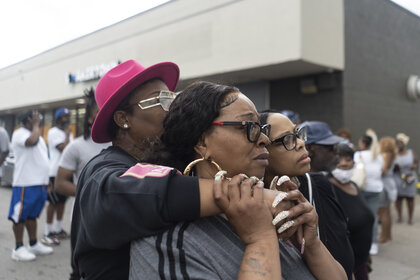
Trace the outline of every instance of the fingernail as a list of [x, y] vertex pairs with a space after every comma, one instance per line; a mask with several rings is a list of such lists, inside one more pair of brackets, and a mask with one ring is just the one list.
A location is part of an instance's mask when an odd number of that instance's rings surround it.
[[258, 181], [256, 185], [254, 186], [261, 188], [265, 187], [264, 186], [264, 182], [262, 181]]
[[246, 179], [250, 178], [246, 175], [247, 174], [242, 173], [240, 174], [239, 175]]
[[287, 211], [283, 211], [278, 214], [273, 220], [273, 222], [272, 220], [273, 225], [277, 225], [280, 221], [288, 217], [290, 213], [290, 212], [286, 210]]
[[278, 181], [277, 182], [277, 186], [279, 186], [283, 184], [284, 182], [289, 181], [290, 181], [290, 178], [288, 176], [284, 175], [285, 176], [280, 177]]
[[274, 183], [278, 180], [278, 176], [275, 176], [271, 182], [270, 185], [270, 190], [276, 190], [276, 185], [275, 187], [276, 183]]
[[306, 239], [302, 238], [301, 250], [300, 251], [301, 255], [305, 254], [304, 253], [305, 244], [305, 240]]
[[227, 174], [227, 171], [222, 170], [218, 172], [215, 174], [215, 181], [217, 181], [221, 180], [224, 176], [225, 175]]
[[222, 176], [215, 176], [215, 179], [213, 180], [218, 181], [222, 179]]
[[275, 198], [272, 204], [272, 207], [275, 208], [283, 199], [287, 197], [287, 193], [286, 192], [282, 192], [280, 191]]
[[289, 221], [288, 221], [281, 226], [281, 227], [276, 231], [280, 234], [291, 227], [292, 225], [293, 227], [294, 221], [295, 220], [291, 220]]
[[260, 181], [258, 180], [260, 179], [255, 176], [251, 176], [250, 179], [252, 179], [256, 181], [256, 182]]

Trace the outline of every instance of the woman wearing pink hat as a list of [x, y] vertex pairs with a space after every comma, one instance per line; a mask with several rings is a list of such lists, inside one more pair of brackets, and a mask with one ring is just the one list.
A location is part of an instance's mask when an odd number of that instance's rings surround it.
[[213, 200], [213, 181], [183, 176], [174, 168], [140, 163], [150, 152], [145, 145], [161, 135], [163, 129], [162, 122], [175, 96], [175, 90], [179, 77], [179, 69], [176, 64], [169, 62], [158, 63], [147, 68], [132, 59], [113, 68], [103, 76], [96, 87], [95, 98], [100, 110], [93, 125], [91, 134], [94, 141], [100, 143], [112, 141], [112, 146], [104, 150], [87, 164], [81, 174], [77, 186], [71, 232], [71, 236], [73, 279], [128, 279], [130, 257], [129, 253], [131, 241], [160, 232], [178, 222], [191, 220], [221, 212]]
[[[71, 237], [73, 277], [87, 279], [128, 279], [130, 241], [152, 233], [175, 222], [195, 219], [209, 211], [218, 211], [217, 207], [207, 208], [208, 204], [200, 204], [200, 192], [206, 192], [205, 188], [199, 189], [197, 179], [181, 176], [172, 168], [144, 164], [140, 164], [144, 151], [142, 143], [147, 139], [159, 136], [162, 130], [162, 121], [175, 95], [172, 91], [175, 90], [179, 77], [179, 69], [176, 64], [169, 62], [158, 63], [147, 68], [132, 59], [113, 68], [102, 77], [97, 86], [95, 93], [95, 99], [100, 109], [93, 125], [91, 134], [94, 141], [100, 143], [112, 141], [112, 146], [104, 150], [87, 164], [81, 174], [78, 181], [72, 222]], [[133, 173], [127, 176], [121, 176], [132, 167], [137, 167]], [[212, 192], [212, 184], [209, 184], [208, 192]]]

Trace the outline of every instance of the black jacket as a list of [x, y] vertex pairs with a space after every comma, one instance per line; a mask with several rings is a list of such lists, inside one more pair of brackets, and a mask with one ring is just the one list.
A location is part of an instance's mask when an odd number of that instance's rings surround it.
[[200, 206], [198, 182], [197, 178], [184, 176], [176, 169], [148, 164], [138, 164], [134, 158], [118, 147], [109, 147], [91, 160], [85, 167], [80, 176], [77, 189], [72, 220], [71, 235], [72, 263], [74, 278], [89, 279], [128, 279], [130, 242], [143, 237], [159, 233], [181, 221], [193, 220], [200, 217]]
[[[352, 279], [352, 275], [354, 266], [354, 257], [352, 248], [349, 239], [346, 217], [340, 205], [337, 200], [334, 190], [334, 186], [329, 182], [328, 177], [321, 172], [317, 173], [314, 172], [310, 174], [312, 182], [312, 193], [319, 219], [319, 230], [320, 238], [331, 254], [343, 267], [346, 272], [348, 279]], [[299, 176], [300, 185], [299, 189], [305, 197], [309, 200], [308, 182], [306, 176]]]

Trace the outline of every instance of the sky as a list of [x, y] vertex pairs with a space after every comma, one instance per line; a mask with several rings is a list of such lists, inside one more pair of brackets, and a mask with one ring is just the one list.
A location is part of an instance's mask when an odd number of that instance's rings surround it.
[[0, 69], [21, 61], [55, 47], [64, 43], [105, 27], [113, 24], [161, 4], [169, 1], [167, 0], [119, 0], [115, 1], [103, 0], [73, 0], [69, 1], [59, 0], [13, 0], [9, 1], [3, 1], [0, 10]]
[[[3, 2], [0, 11], [0, 69], [36, 55], [59, 45], [120, 21], [168, 1], [169, 0], [119, 0], [115, 1], [101, 0], [74, 0], [70, 1], [56, 0], [15, 0]], [[391, 0], [412, 11], [420, 16], [420, 0]]]

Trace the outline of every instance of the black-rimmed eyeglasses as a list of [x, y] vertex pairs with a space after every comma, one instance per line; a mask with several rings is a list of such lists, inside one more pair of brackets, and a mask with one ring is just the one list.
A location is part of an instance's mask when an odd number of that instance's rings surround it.
[[300, 129], [295, 133], [289, 133], [283, 136], [272, 141], [271, 140], [271, 145], [273, 144], [282, 143], [286, 150], [290, 151], [294, 149], [296, 149], [295, 148], [297, 144], [297, 138], [298, 138], [305, 142], [307, 139], [307, 131], [306, 127], [304, 127]]
[[265, 134], [268, 138], [270, 135], [271, 125], [268, 124], [264, 125], [260, 125], [259, 123], [250, 121], [215, 121], [211, 123], [214, 125], [224, 126], [227, 125], [234, 125], [241, 126], [245, 128], [246, 128], [248, 142], [255, 143], [257, 142], [259, 138], [261, 133]]

